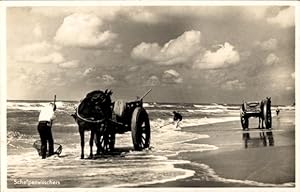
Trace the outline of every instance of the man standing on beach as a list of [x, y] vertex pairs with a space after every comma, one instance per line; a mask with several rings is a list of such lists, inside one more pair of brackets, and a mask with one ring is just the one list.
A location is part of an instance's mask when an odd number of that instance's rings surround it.
[[54, 154], [54, 144], [53, 140], [51, 126], [52, 128], [52, 123], [55, 118], [55, 114], [56, 107], [55, 103], [50, 103], [50, 104], [44, 107], [40, 112], [38, 122], [39, 120], [38, 127], [38, 131], [40, 135], [41, 143], [41, 151], [42, 159], [44, 159], [46, 158], [47, 150], [47, 142], [49, 143], [49, 147], [48, 156], [50, 156]]
[[277, 117], [278, 116], [280, 112], [280, 110], [277, 106], [276, 113]]
[[182, 120], [182, 115], [179, 113], [175, 111], [173, 111], [174, 116], [173, 119], [176, 124], [176, 128], [178, 128], [180, 120], [181, 122]]

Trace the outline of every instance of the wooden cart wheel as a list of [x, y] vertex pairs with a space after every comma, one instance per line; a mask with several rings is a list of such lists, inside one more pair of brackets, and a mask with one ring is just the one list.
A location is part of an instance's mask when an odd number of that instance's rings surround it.
[[248, 126], [249, 122], [248, 118], [246, 118], [243, 114], [243, 107], [240, 108], [240, 113], [241, 123], [243, 130], [248, 129]]
[[243, 129], [243, 130], [248, 129], [248, 126], [249, 122], [248, 118], [244, 117], [241, 117], [241, 122]]
[[135, 151], [136, 150], [142, 150], [150, 146], [150, 124], [148, 115], [144, 108], [138, 107], [136, 107], [132, 115], [131, 125], [131, 129], [132, 139]]
[[101, 150], [102, 153], [106, 153], [111, 152], [114, 150], [115, 142], [115, 133], [111, 132], [109, 132], [105, 130], [101, 136], [100, 137], [100, 149], [98, 149], [97, 153], [99, 154]]
[[265, 104], [264, 102], [264, 110], [263, 108], [264, 112], [264, 119], [266, 128], [269, 129], [272, 127], [272, 120], [271, 109], [271, 105], [266, 102]]

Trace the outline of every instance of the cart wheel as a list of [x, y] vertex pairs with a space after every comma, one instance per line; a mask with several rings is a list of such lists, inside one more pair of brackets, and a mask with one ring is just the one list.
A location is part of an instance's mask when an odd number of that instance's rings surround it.
[[134, 148], [136, 150], [141, 150], [146, 148], [149, 147], [150, 143], [150, 125], [149, 118], [147, 113], [144, 108], [138, 107], [136, 107], [132, 115], [131, 127], [131, 131]]
[[100, 137], [100, 149], [101, 147], [100, 151], [96, 152], [99, 153], [101, 151], [102, 153], [106, 153], [111, 152], [114, 150], [115, 142], [115, 133], [110, 133], [105, 131]]
[[249, 122], [248, 118], [244, 117], [241, 117], [241, 122], [243, 130], [248, 129], [248, 126]]
[[270, 129], [272, 126], [272, 119], [271, 110], [271, 106], [267, 103], [264, 104], [264, 109], [263, 109], [264, 111], [264, 115], [265, 125], [267, 129]]
[[243, 107], [241, 107], [240, 112], [241, 123], [243, 130], [248, 129], [248, 126], [249, 122], [248, 118], [246, 118], [243, 114]]

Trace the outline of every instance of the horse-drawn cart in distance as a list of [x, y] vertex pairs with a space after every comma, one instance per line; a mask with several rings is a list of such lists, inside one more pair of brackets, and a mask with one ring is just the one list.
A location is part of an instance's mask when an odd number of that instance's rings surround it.
[[249, 118], [252, 117], [259, 118], [259, 128], [264, 128], [264, 123], [265, 125], [265, 127], [268, 129], [272, 128], [272, 124], [271, 105], [271, 97], [266, 97], [266, 98], [260, 101], [243, 102], [243, 103], [240, 108], [241, 125], [242, 125], [243, 130], [248, 129], [249, 127]]
[[109, 89], [104, 91], [98, 90], [88, 93], [84, 99], [80, 103], [76, 109], [76, 113], [72, 114], [79, 127], [79, 131], [81, 140], [81, 158], [84, 158], [84, 131], [91, 131], [90, 142], [89, 141], [90, 149], [89, 159], [93, 157], [93, 148], [94, 136], [96, 136], [95, 143], [97, 147], [97, 155], [104, 154], [114, 151], [115, 141], [115, 136], [118, 132], [120, 134], [131, 131], [132, 139], [134, 150], [142, 150], [149, 147], [150, 143], [150, 134], [151, 134], [149, 118], [147, 113], [143, 106], [143, 98], [152, 90], [150, 89], [141, 97], [133, 101], [116, 100], [115, 102], [110, 101], [112, 93]]

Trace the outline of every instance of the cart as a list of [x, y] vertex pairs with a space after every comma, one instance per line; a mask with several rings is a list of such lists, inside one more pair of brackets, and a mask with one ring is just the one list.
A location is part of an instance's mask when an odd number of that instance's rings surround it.
[[[93, 134], [97, 135], [96, 136], [97, 154], [103, 154], [115, 151], [114, 150], [116, 134], [122, 134], [126, 132], [131, 131], [133, 145], [134, 149], [139, 151], [149, 147], [150, 145], [150, 136], [151, 134], [149, 117], [147, 112], [143, 106], [143, 99], [151, 90], [150, 88], [143, 96], [132, 101], [116, 100], [115, 102], [111, 102], [110, 98], [111, 92], [105, 91], [106, 92], [99, 91], [95, 91], [88, 93], [85, 99], [89, 97], [93, 101], [89, 103], [88, 109], [90, 108], [92, 109], [88, 111], [94, 110], [94, 114], [97, 114], [92, 117], [88, 117], [88, 115], [81, 115], [79, 109], [84, 100], [80, 103], [76, 110], [76, 114], [72, 114], [79, 126], [79, 132], [83, 133], [83, 132], [87, 130], [91, 130], [91, 136], [90, 140], [91, 152], [90, 156], [92, 156]], [[105, 107], [105, 103], [109, 102], [109, 107]], [[84, 147], [84, 142], [81, 142], [83, 146], [82, 147], [82, 151]], [[94, 95], [92, 95], [96, 93], [101, 96]], [[83, 158], [83, 150], [82, 152], [81, 158]], [[84, 136], [80, 138], [83, 140]]]
[[265, 128], [270, 129], [272, 126], [271, 104], [271, 97], [266, 97], [266, 98], [260, 101], [256, 101], [244, 102], [243, 103], [240, 108], [240, 113], [241, 123], [243, 130], [248, 129], [249, 127], [249, 118], [253, 117], [258, 118], [259, 118], [259, 128], [264, 128], [264, 124], [265, 126]]

